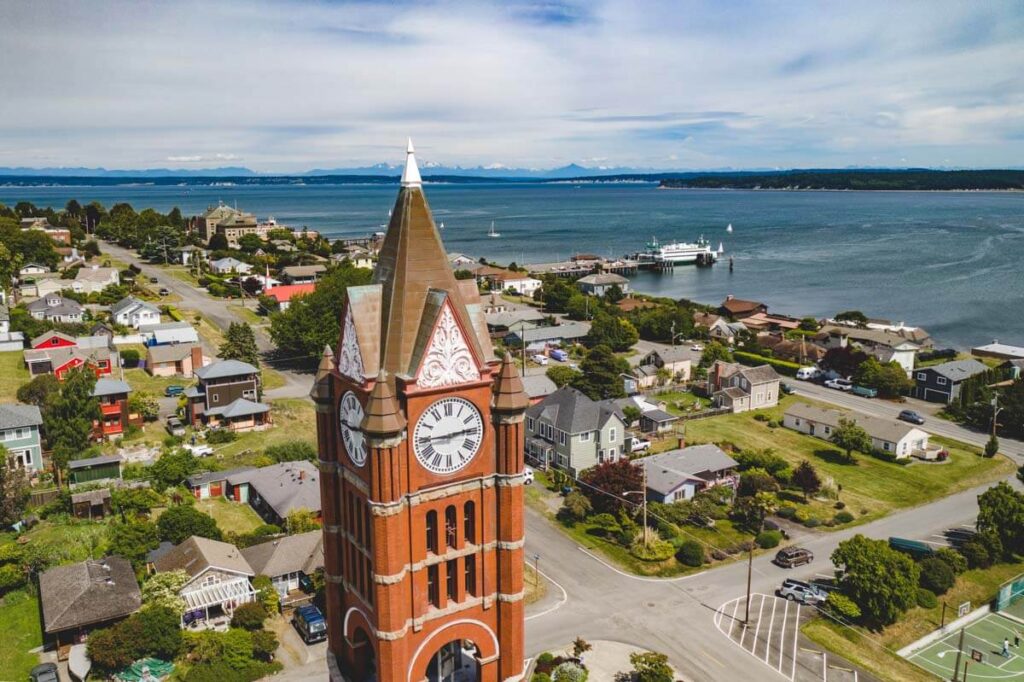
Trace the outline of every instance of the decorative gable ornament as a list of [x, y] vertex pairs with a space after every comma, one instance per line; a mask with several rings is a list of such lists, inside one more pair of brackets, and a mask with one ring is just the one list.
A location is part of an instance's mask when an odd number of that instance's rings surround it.
[[457, 323], [450, 307], [446, 305], [443, 309], [424, 357], [417, 382], [420, 387], [431, 388], [462, 384], [480, 379], [480, 373], [461, 329]]
[[342, 341], [339, 353], [338, 368], [341, 374], [354, 380], [361, 384], [364, 380], [364, 370], [361, 351], [359, 347], [354, 324], [351, 307], [347, 307], [342, 334]]

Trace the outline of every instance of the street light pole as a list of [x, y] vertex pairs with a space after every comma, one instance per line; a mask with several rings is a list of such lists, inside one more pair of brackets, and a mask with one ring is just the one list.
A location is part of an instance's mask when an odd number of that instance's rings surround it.
[[642, 490], [636, 491], [626, 491], [621, 495], [640, 494], [641, 496], [641, 502], [643, 525], [642, 529], [644, 545], [648, 546], [647, 509], [647, 497], [646, 499], [647, 480], [646, 467], [642, 467], [642, 475], [643, 477]]
[[994, 439], [997, 435], [997, 420], [998, 414], [1004, 409], [998, 407], [998, 394], [994, 394], [992, 400], [993, 413], [992, 420], [992, 436]]
[[750, 545], [748, 556], [747, 590], [746, 596], [744, 626], [746, 627], [749, 623], [749, 619], [751, 595], [752, 569], [753, 549], [753, 544]]

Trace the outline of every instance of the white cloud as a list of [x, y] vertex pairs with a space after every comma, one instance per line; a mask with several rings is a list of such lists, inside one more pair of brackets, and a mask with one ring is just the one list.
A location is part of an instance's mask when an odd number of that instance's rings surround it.
[[1017, 4], [871, 2], [828, 5], [695, 2], [559, 2], [506, 4], [501, 2], [357, 3], [215, 1], [182, 3], [51, 1], [0, 6], [0, 58], [12, 67], [0, 71], [0, 112], [0, 147], [6, 164], [146, 167], [168, 162], [207, 165], [242, 161], [254, 169], [283, 171], [394, 162], [408, 133], [425, 161], [448, 164], [546, 167], [576, 162], [607, 166], [749, 167], [896, 164], [904, 156], [922, 164], [1017, 165], [1024, 156], [1024, 10]]

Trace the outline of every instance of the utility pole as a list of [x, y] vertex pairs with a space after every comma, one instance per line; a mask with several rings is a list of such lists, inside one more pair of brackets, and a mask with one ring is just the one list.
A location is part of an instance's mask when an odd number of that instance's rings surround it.
[[642, 489], [641, 493], [642, 497], [642, 508], [644, 541], [645, 547], [649, 544], [648, 540], [649, 534], [648, 536], [649, 531], [647, 523], [647, 499], [646, 495], [647, 485], [647, 481], [646, 466], [642, 466], [643, 478]]
[[749, 618], [751, 595], [752, 569], [753, 551], [753, 544], [751, 544], [748, 553], [747, 591], [746, 598], [745, 611], [744, 626], [749, 625]]
[[997, 420], [998, 414], [1004, 409], [998, 407], [998, 395], [996, 392], [993, 396], [991, 404], [993, 409], [992, 424], [992, 437], [994, 438], [998, 435], [996, 434], [997, 428]]
[[963, 626], [960, 631], [959, 642], [958, 642], [956, 663], [954, 667], [953, 682], [958, 682], [958, 677], [963, 649], [964, 636], [965, 632]]

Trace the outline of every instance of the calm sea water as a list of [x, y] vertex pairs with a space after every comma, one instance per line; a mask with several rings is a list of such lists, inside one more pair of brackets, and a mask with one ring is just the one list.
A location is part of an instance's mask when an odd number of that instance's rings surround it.
[[[732, 274], [724, 262], [706, 270], [686, 266], [666, 275], [640, 274], [632, 285], [639, 291], [712, 303], [731, 295], [764, 301], [775, 311], [798, 315], [824, 316], [846, 309], [862, 309], [866, 314], [925, 326], [941, 343], [965, 348], [997, 339], [1024, 346], [1024, 195], [1007, 193], [943, 193], [691, 191], [659, 190], [652, 185], [428, 185], [426, 191], [449, 251], [506, 262], [546, 262], [582, 251], [613, 257], [641, 249], [648, 238], [693, 240], [702, 234], [716, 245], [720, 240], [736, 265]], [[162, 187], [157, 186], [0, 188], [0, 202], [11, 205], [20, 200], [60, 207], [72, 196], [84, 204], [95, 199], [109, 206], [120, 201], [164, 211], [176, 205], [189, 215], [221, 200], [292, 226], [306, 225], [331, 237], [364, 235], [383, 228], [396, 194], [396, 186], [312, 186]], [[485, 237], [492, 219], [502, 238]]]

